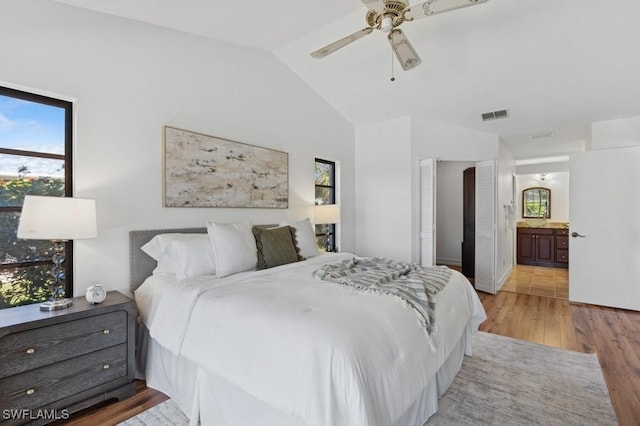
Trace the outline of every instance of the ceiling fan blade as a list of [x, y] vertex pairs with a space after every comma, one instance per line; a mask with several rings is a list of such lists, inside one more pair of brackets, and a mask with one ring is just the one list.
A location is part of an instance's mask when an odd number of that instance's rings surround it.
[[486, 2], [488, 0], [428, 0], [421, 3], [407, 8], [404, 14], [405, 19], [408, 21], [425, 17], [440, 13]]
[[336, 41], [326, 46], [311, 53], [311, 56], [315, 58], [322, 58], [351, 43], [371, 33], [375, 29], [371, 27], [367, 27], [352, 34]]
[[403, 69], [406, 71], [414, 68], [421, 64], [421, 60], [417, 53], [403, 32], [399, 29], [394, 29], [389, 33], [388, 38], [393, 50]]
[[383, 0], [361, 0], [362, 2], [368, 9], [373, 10], [379, 12], [383, 11], [385, 7], [384, 2]]

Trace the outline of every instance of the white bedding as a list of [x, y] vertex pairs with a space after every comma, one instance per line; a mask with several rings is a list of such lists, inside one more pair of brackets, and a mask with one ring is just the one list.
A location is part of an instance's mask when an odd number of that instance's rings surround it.
[[[432, 336], [436, 352], [430, 347], [415, 312], [394, 298], [349, 290], [313, 278], [310, 274], [322, 264], [348, 258], [351, 254], [325, 254], [305, 261], [265, 270], [239, 273], [224, 278], [198, 277], [179, 282], [167, 276], [156, 275], [149, 278], [135, 293], [140, 314], [153, 339], [172, 354], [182, 357], [218, 378], [235, 386], [270, 407], [304, 421], [308, 425], [392, 425], [414, 404], [467, 331], [475, 331], [486, 316], [478, 297], [466, 278], [454, 271], [451, 280], [437, 298], [436, 317], [437, 331]], [[188, 409], [192, 417], [198, 414]]]

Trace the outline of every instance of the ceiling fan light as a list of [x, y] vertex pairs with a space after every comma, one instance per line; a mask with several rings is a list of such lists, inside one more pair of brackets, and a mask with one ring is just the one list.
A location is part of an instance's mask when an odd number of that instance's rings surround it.
[[417, 53], [407, 38], [401, 30], [395, 29], [390, 32], [388, 38], [396, 57], [405, 71], [412, 69], [421, 64], [421, 60]]
[[381, 30], [384, 32], [390, 32], [393, 27], [393, 22], [392, 18], [387, 16], [388, 17], [384, 17], [381, 21]]

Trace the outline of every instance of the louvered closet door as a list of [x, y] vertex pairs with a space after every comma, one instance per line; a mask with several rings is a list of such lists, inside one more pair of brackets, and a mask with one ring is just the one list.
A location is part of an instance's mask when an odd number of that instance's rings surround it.
[[425, 159], [420, 161], [420, 264], [423, 266], [433, 266], [435, 262], [435, 200], [435, 158]]
[[475, 255], [475, 270], [474, 283], [477, 290], [495, 294], [496, 268], [496, 191], [496, 160], [491, 160], [477, 163], [476, 168], [476, 206]]

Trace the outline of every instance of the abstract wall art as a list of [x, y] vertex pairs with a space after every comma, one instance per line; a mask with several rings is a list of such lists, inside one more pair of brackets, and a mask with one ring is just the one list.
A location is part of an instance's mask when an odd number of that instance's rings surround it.
[[164, 206], [168, 207], [287, 208], [288, 204], [288, 154], [283, 152], [171, 127], [164, 126]]

